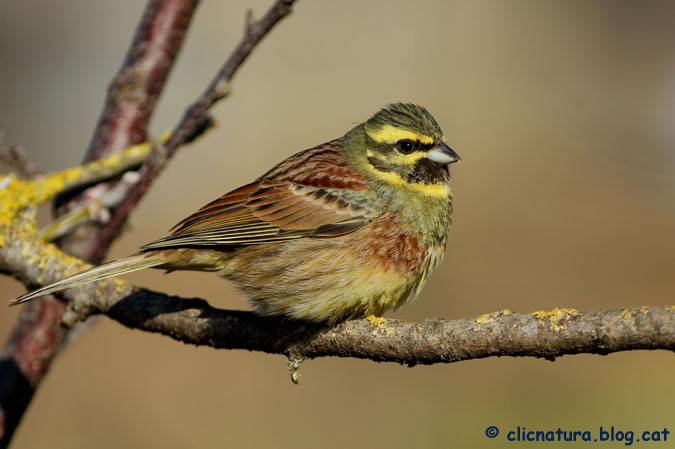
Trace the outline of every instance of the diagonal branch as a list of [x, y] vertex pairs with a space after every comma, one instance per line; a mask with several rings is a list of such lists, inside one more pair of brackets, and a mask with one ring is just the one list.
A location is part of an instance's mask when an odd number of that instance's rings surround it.
[[27, 179], [35, 178], [41, 173], [29, 158], [22, 146], [14, 145], [7, 147], [2, 142], [4, 134], [0, 129], [0, 161], [14, 168], [19, 175]]
[[200, 0], [150, 0], [134, 36], [122, 66], [109, 85], [104, 107], [85, 156], [85, 161], [99, 159], [111, 153], [148, 140], [147, 127], [166, 80], [181, 48], [193, 14]]
[[[105, 106], [85, 158], [86, 161], [94, 160], [147, 140], [147, 125], [183, 41], [198, 0], [150, 0], [121, 69], [113, 80], [109, 88]], [[4, 348], [0, 366], [0, 375], [3, 379], [0, 389], [0, 448], [6, 447], [31, 398], [33, 391], [37, 387], [66, 336], [57, 318], [64, 309], [64, 303], [49, 296], [23, 309]], [[225, 94], [222, 83], [218, 82], [212, 90], [216, 95], [205, 96], [205, 101], [195, 103], [176, 128], [177, 132], [163, 150], [159, 152], [145, 171], [134, 189], [127, 189], [129, 200], [122, 204], [104, 228], [86, 226], [60, 242], [67, 251], [91, 262], [99, 262], [104, 258], [108, 248], [123, 227], [129, 214], [147, 189], [151, 182], [175, 151], [212, 124], [206, 114], [211, 105]], [[292, 2], [277, 0], [266, 15], [253, 27], [249, 27], [244, 38], [224, 67], [230, 67], [217, 77], [229, 81], [251, 51], [270, 30], [284, 17], [290, 13]]]
[[[50, 200], [65, 190], [101, 181], [120, 174], [134, 167], [140, 166], [148, 157], [153, 147], [158, 142], [149, 142], [129, 147], [122, 151], [101, 159], [59, 172], [36, 177], [28, 180], [17, 180], [14, 175], [0, 176], [0, 224], [6, 224], [25, 207], [38, 205]], [[0, 235], [0, 243], [4, 239]]]
[[131, 210], [135, 207], [178, 148], [190, 140], [209, 119], [208, 112], [214, 104], [228, 95], [229, 91], [229, 84], [238, 70], [248, 57], [252, 51], [277, 23], [291, 13], [294, 0], [277, 0], [260, 20], [251, 23], [247, 21], [244, 35], [240, 41], [207, 88], [195, 102], [190, 105], [173, 131], [172, 136], [164, 146], [159, 146], [151, 157], [141, 170], [139, 182], [132, 187], [126, 199], [114, 212], [109, 223], [102, 231], [98, 238], [100, 246], [106, 247], [116, 238]]
[[[150, 0], [146, 8], [122, 67], [111, 83], [103, 112], [95, 130], [85, 161], [90, 161], [122, 150], [133, 144], [138, 144], [147, 140], [147, 125], [183, 41], [198, 0]], [[0, 449], [7, 446], [31, 399], [33, 393], [48, 370], [51, 362], [65, 341], [68, 332], [60, 325], [60, 318], [65, 305], [50, 295], [22, 310], [3, 349], [0, 361], [0, 378], [4, 379], [0, 386]], [[96, 228], [90, 226], [77, 236], [62, 242], [71, 252], [85, 258], [95, 254], [105, 254], [96, 244]], [[125, 95], [132, 92], [136, 95]]]

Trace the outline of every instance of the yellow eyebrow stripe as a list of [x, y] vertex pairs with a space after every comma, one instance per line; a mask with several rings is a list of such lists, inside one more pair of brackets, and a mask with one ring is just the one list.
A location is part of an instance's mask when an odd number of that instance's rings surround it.
[[434, 139], [428, 136], [424, 135], [408, 130], [395, 127], [389, 124], [385, 124], [376, 130], [367, 130], [368, 136], [379, 143], [393, 144], [400, 140], [407, 139], [420, 142], [425, 145], [432, 144], [434, 143]]
[[367, 164], [368, 169], [378, 178], [381, 180], [400, 187], [409, 188], [430, 196], [444, 198], [452, 197], [452, 192], [450, 188], [447, 184], [428, 184], [416, 182], [417, 183], [406, 182], [401, 176], [396, 173], [389, 172], [385, 172], [378, 170], [371, 164]]
[[367, 150], [367, 157], [374, 157], [388, 163], [392, 163], [398, 165], [412, 165], [421, 159], [425, 158], [428, 154], [426, 152], [416, 151], [412, 153], [406, 155], [398, 153], [392, 152], [391, 154], [387, 155], [376, 153], [370, 150]]

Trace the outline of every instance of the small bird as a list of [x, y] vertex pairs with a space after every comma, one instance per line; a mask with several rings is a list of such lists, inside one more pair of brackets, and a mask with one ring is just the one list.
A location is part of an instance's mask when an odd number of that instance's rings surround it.
[[292, 319], [330, 324], [371, 315], [380, 316], [388, 310], [397, 308], [418, 294], [430, 273], [443, 258], [452, 212], [449, 164], [460, 160], [460, 156], [449, 147], [437, 122], [425, 108], [414, 104], [396, 103], [388, 105], [341, 137], [291, 156], [251, 183], [230, 192], [203, 207], [174, 226], [170, 235], [143, 246], [138, 253], [79, 273], [14, 299], [12, 305], [61, 290], [146, 268], [207, 271], [214, 272], [231, 281], [246, 295], [260, 314], [281, 315]]

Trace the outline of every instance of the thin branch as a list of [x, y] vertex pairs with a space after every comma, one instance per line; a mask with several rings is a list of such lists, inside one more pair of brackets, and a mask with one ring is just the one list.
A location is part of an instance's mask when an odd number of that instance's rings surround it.
[[25, 150], [20, 145], [5, 146], [2, 142], [3, 133], [0, 132], [0, 160], [14, 169], [18, 174], [27, 179], [31, 179], [41, 175], [40, 171], [29, 158]]
[[247, 20], [243, 37], [207, 88], [195, 102], [186, 110], [181, 119], [174, 129], [171, 137], [165, 145], [158, 147], [148, 162], [142, 167], [140, 180], [130, 191], [126, 199], [114, 212], [109, 223], [102, 231], [98, 237], [98, 241], [101, 246], [106, 247], [117, 237], [130, 212], [138, 203], [156, 178], [179, 147], [191, 140], [196, 133], [210, 121], [208, 112], [214, 104], [228, 95], [230, 82], [238, 70], [261, 40], [285, 17], [291, 13], [294, 0], [276, 0], [264, 16], [258, 21], [251, 23]]
[[45, 241], [52, 242], [69, 234], [79, 227], [92, 223], [103, 224], [107, 223], [111, 216], [110, 211], [121, 203], [127, 195], [129, 190], [139, 179], [139, 173], [127, 171], [112, 188], [102, 185], [89, 189], [85, 193], [85, 200], [77, 205], [70, 211], [56, 219], [39, 232], [39, 237]]
[[137, 167], [148, 158], [154, 143], [146, 143], [135, 145], [119, 153], [112, 154], [105, 158], [59, 172], [45, 175], [29, 180], [18, 180], [12, 175], [0, 176], [0, 224], [8, 222], [25, 207], [38, 205], [50, 200], [63, 191], [69, 189], [98, 182], [123, 173], [131, 168]]

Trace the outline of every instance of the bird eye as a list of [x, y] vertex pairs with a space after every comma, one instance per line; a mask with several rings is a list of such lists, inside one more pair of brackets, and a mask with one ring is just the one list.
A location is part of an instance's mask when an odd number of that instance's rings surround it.
[[414, 149], [414, 142], [408, 139], [398, 140], [397, 145], [398, 151], [402, 153], [403, 154], [408, 154], [412, 153]]

